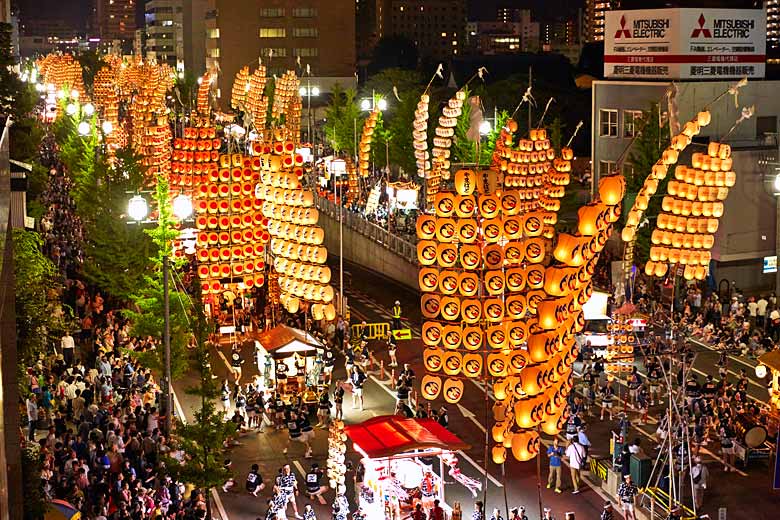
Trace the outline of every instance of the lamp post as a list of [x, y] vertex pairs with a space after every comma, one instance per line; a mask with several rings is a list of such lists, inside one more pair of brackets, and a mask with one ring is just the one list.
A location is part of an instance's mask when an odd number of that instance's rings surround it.
[[346, 172], [346, 162], [342, 159], [336, 159], [331, 162], [331, 172], [334, 178], [334, 192], [336, 196], [336, 204], [338, 208], [339, 236], [339, 284], [340, 288], [339, 309], [339, 313], [343, 318], [344, 312], [344, 307], [343, 303], [344, 299], [343, 264], [343, 211], [339, 187], [340, 183], [336, 182], [336, 177], [342, 177]]
[[[173, 408], [173, 398], [171, 368], [170, 321], [170, 298], [169, 279], [170, 263], [167, 248], [167, 238], [163, 250], [162, 268], [163, 272], [163, 311], [164, 317], [163, 336], [165, 383], [165, 419], [163, 427], [167, 435], [171, 430]], [[134, 195], [128, 203], [128, 215], [132, 221], [138, 224], [155, 221], [146, 219], [148, 212], [148, 203], [142, 195]], [[174, 198], [172, 206], [174, 216], [180, 221], [185, 220], [191, 216], [193, 208], [191, 199], [183, 193]], [[163, 236], [167, 234], [167, 229], [163, 229]]]
[[307, 139], [312, 145], [312, 149], [314, 149], [312, 134], [312, 124], [311, 101], [311, 97], [318, 97], [320, 93], [319, 87], [315, 86], [311, 86], [309, 77], [307, 77], [307, 85], [300, 88], [299, 93], [301, 97], [306, 97], [307, 101]]

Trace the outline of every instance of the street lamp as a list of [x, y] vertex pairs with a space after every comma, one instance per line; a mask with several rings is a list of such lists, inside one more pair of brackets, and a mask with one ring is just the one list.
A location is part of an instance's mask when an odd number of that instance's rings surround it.
[[182, 193], [174, 198], [172, 206], [173, 206], [173, 214], [180, 220], [184, 220], [188, 218], [192, 215], [193, 208], [192, 203], [190, 197]]
[[[362, 111], [368, 111], [372, 112], [376, 109], [383, 111], [387, 110], [388, 106], [386, 99], [382, 98], [377, 99], [376, 95], [373, 90], [371, 98], [364, 98], [361, 100], [360, 107]], [[357, 135], [357, 118], [353, 120], [354, 126], [354, 134], [355, 164], [359, 163], [358, 162]]]
[[363, 99], [361, 102], [361, 110], [366, 111], [367, 111], [371, 110], [372, 106], [372, 104], [371, 100], [367, 99]]
[[143, 221], [146, 217], [148, 213], [148, 205], [145, 198], [140, 195], [136, 195], [129, 200], [128, 207], [128, 214], [134, 222], [139, 222]]
[[485, 136], [489, 134], [491, 130], [492, 129], [491, 124], [488, 120], [482, 120], [479, 126], [479, 133], [483, 136]]
[[94, 114], [95, 110], [94, 104], [88, 103], [83, 106], [83, 110], [86, 116], [91, 116]]
[[68, 103], [65, 108], [66, 114], [70, 116], [74, 116], [77, 112], [78, 111], [78, 107], [73, 103]]
[[101, 126], [102, 130], [105, 135], [108, 135], [112, 133], [113, 129], [113, 125], [111, 121], [104, 121]]
[[79, 135], [84, 137], [90, 134], [90, 129], [91, 129], [90, 125], [87, 121], [84, 121], [80, 122], [77, 128]]
[[302, 98], [305, 97], [307, 100], [307, 139], [312, 145], [312, 149], [314, 149], [312, 134], [312, 123], [311, 100], [312, 97], [318, 97], [320, 93], [319, 87], [315, 86], [311, 86], [309, 77], [307, 77], [307, 82], [306, 86], [300, 86], [299, 93]]
[[[164, 322], [163, 337], [166, 390], [165, 396], [166, 402], [165, 431], [168, 435], [171, 429], [173, 409], [172, 388], [171, 365], [170, 321], [169, 257], [166, 250], [163, 259], [163, 292]], [[134, 221], [139, 223], [145, 220], [149, 210], [147, 200], [141, 195], [135, 195], [128, 201], [128, 215]], [[184, 220], [192, 214], [192, 200], [186, 194], [179, 194], [173, 201], [173, 216], [180, 220]]]

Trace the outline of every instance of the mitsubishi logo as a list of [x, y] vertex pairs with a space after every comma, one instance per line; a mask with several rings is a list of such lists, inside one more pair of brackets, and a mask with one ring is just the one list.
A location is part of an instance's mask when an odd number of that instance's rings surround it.
[[626, 21], [625, 16], [621, 16], [620, 23], [621, 28], [617, 30], [614, 37], [617, 39], [623, 37], [627, 38], [631, 38], [631, 33], [626, 27]]
[[691, 38], [696, 38], [700, 36], [707, 38], [712, 38], [711, 31], [707, 28], [704, 27], [706, 20], [702, 13], [698, 19], [699, 27], [694, 29], [691, 34]]

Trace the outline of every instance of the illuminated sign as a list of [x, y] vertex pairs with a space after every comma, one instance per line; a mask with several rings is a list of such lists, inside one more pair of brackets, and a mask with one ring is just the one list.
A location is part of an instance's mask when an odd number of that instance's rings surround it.
[[761, 10], [713, 9], [676, 9], [614, 11], [605, 13], [605, 40], [604, 73], [608, 78], [674, 79], [764, 78], [766, 54], [766, 14]]

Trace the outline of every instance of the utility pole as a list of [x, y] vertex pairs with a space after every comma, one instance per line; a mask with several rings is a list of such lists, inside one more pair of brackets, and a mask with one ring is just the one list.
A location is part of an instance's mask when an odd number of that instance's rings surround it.
[[167, 435], [170, 435], [172, 424], [173, 407], [172, 392], [171, 361], [170, 328], [170, 321], [169, 260], [167, 253], [163, 255], [163, 288], [164, 310], [164, 328], [163, 335], [166, 390], [165, 398], [166, 402], [165, 429]]

